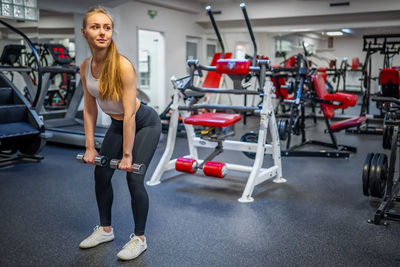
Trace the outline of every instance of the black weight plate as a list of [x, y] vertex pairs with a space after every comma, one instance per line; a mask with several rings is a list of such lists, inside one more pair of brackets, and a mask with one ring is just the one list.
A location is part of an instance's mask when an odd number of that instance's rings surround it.
[[372, 158], [370, 166], [369, 177], [369, 191], [371, 196], [375, 197], [376, 194], [375, 189], [374, 183], [375, 179], [375, 173], [377, 168], [377, 164], [380, 154], [381, 153], [376, 153]]
[[369, 196], [369, 183], [370, 167], [371, 161], [374, 155], [374, 153], [368, 153], [365, 159], [363, 167], [362, 178], [363, 189], [363, 193], [365, 196]]
[[293, 132], [296, 135], [300, 135], [301, 133], [301, 120], [300, 116], [297, 116], [294, 121], [293, 124], [293, 128], [292, 126]]
[[385, 192], [386, 176], [388, 164], [387, 163], [387, 157], [385, 154], [381, 153], [379, 156], [376, 167], [374, 176], [373, 178], [372, 176], [374, 189], [373, 188], [374, 193], [373, 197], [381, 198], [383, 197]]
[[382, 145], [384, 149], [391, 149], [391, 145], [393, 132], [393, 127], [385, 125], [384, 126], [384, 127], [382, 139]]
[[280, 140], [284, 140], [283, 141], [287, 139], [288, 122], [288, 121], [284, 119], [280, 119], [278, 123], [278, 131]]
[[[258, 139], [258, 134], [253, 132], [248, 132], [241, 137], [240, 141], [244, 142], [257, 143]], [[256, 153], [250, 152], [243, 152], [247, 157], [251, 159], [255, 159]]]

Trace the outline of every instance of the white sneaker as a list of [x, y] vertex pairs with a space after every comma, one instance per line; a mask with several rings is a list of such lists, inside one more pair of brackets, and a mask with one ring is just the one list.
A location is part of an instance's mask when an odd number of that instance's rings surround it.
[[131, 234], [130, 237], [130, 241], [124, 245], [123, 249], [117, 254], [117, 257], [122, 260], [131, 260], [137, 257], [143, 252], [147, 249], [147, 247], [146, 238], [144, 242], [138, 237], [133, 234]]
[[113, 228], [110, 233], [105, 232], [101, 226], [96, 226], [92, 234], [81, 242], [79, 246], [81, 248], [91, 248], [96, 246], [102, 243], [112, 241], [114, 238]]

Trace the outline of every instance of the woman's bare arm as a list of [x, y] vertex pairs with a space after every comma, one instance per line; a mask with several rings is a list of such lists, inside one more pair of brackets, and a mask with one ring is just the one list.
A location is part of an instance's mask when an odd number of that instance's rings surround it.
[[97, 108], [96, 99], [89, 93], [87, 89], [85, 76], [87, 65], [90, 61], [87, 59], [82, 62], [80, 66], [80, 75], [83, 86], [84, 94], [84, 113], [83, 111], [84, 119], [84, 131], [85, 129], [86, 150], [92, 155], [84, 155], [90, 157], [86, 160], [89, 162], [94, 163], [94, 158], [97, 154], [94, 144], [94, 135], [96, 124], [98, 112]]
[[129, 171], [131, 170], [132, 160], [132, 151], [134, 144], [135, 135], [136, 129], [136, 93], [137, 95], [136, 86], [136, 74], [134, 69], [131, 63], [125, 58], [121, 56], [120, 58], [121, 70], [121, 75], [123, 87], [122, 103], [124, 111], [123, 128], [123, 158], [119, 167], [122, 169]]

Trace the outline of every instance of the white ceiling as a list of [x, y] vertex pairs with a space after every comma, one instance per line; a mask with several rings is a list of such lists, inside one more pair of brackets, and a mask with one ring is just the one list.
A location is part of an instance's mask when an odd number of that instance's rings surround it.
[[[400, 0], [382, 0], [378, 1], [368, 0], [246, 0], [245, 2], [248, 8], [248, 12], [255, 32], [297, 32], [301, 30], [318, 32], [337, 29], [347, 27], [353, 28], [357, 32], [368, 32], [369, 29], [374, 32], [380, 31], [385, 32], [400, 32], [400, 4]], [[38, 0], [38, 5], [41, 10], [41, 15], [46, 15], [46, 10], [69, 13], [83, 13], [89, 8], [93, 6], [102, 5], [112, 8], [129, 1], [135, 1], [165, 8], [173, 9], [194, 14], [193, 18], [204, 28], [211, 33], [214, 32], [204, 9], [205, 5], [211, 5], [213, 9], [222, 11], [222, 15], [214, 15], [221, 32], [235, 32], [246, 31], [246, 27], [238, 5], [244, 0], [83, 0], [67, 0], [63, 1], [45, 0]], [[348, 10], [353, 7], [353, 12], [349, 13], [329, 13], [329, 3], [349, 1], [351, 6], [342, 10]], [[382, 10], [383, 3], [395, 3], [396, 7], [391, 10]], [[322, 3], [327, 9], [317, 8], [312, 15], [305, 9], [311, 10]], [[368, 6], [367, 12], [354, 9], [359, 4]], [[280, 12], [269, 11], [271, 6], [281, 8]], [[282, 7], [287, 8], [287, 12], [282, 11]]]

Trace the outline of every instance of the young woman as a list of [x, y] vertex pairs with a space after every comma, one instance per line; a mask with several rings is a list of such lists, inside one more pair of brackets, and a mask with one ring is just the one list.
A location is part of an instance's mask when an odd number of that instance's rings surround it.
[[[114, 25], [111, 16], [104, 8], [91, 8], [86, 14], [83, 21], [82, 32], [83, 37], [87, 40], [92, 56], [81, 63], [80, 74], [84, 89], [84, 124], [86, 139], [86, 149], [84, 160], [89, 163], [94, 163], [94, 158], [99, 155], [94, 146], [94, 132], [98, 113], [96, 101], [102, 110], [111, 117], [112, 123], [106, 134], [99, 154], [105, 156], [109, 159], [121, 159], [119, 166], [120, 169], [127, 171], [127, 181], [131, 197], [131, 203], [135, 226], [134, 233], [130, 236], [130, 240], [117, 255], [122, 260], [134, 259], [147, 249], [146, 239], [144, 235], [147, 216], [149, 205], [147, 193], [144, 186], [144, 175], [130, 173], [132, 163], [143, 163], [148, 167], [156, 149], [161, 131], [161, 125], [158, 115], [154, 110], [140, 102], [136, 97], [136, 74], [134, 68], [128, 59], [118, 54], [115, 44], [112, 39]], [[111, 225], [111, 208], [113, 200], [113, 193], [111, 180], [114, 170], [107, 166], [103, 167], [95, 166], [95, 189], [100, 218], [100, 226], [96, 226], [93, 233], [79, 244], [81, 248], [90, 248], [114, 239], [113, 229]]]

